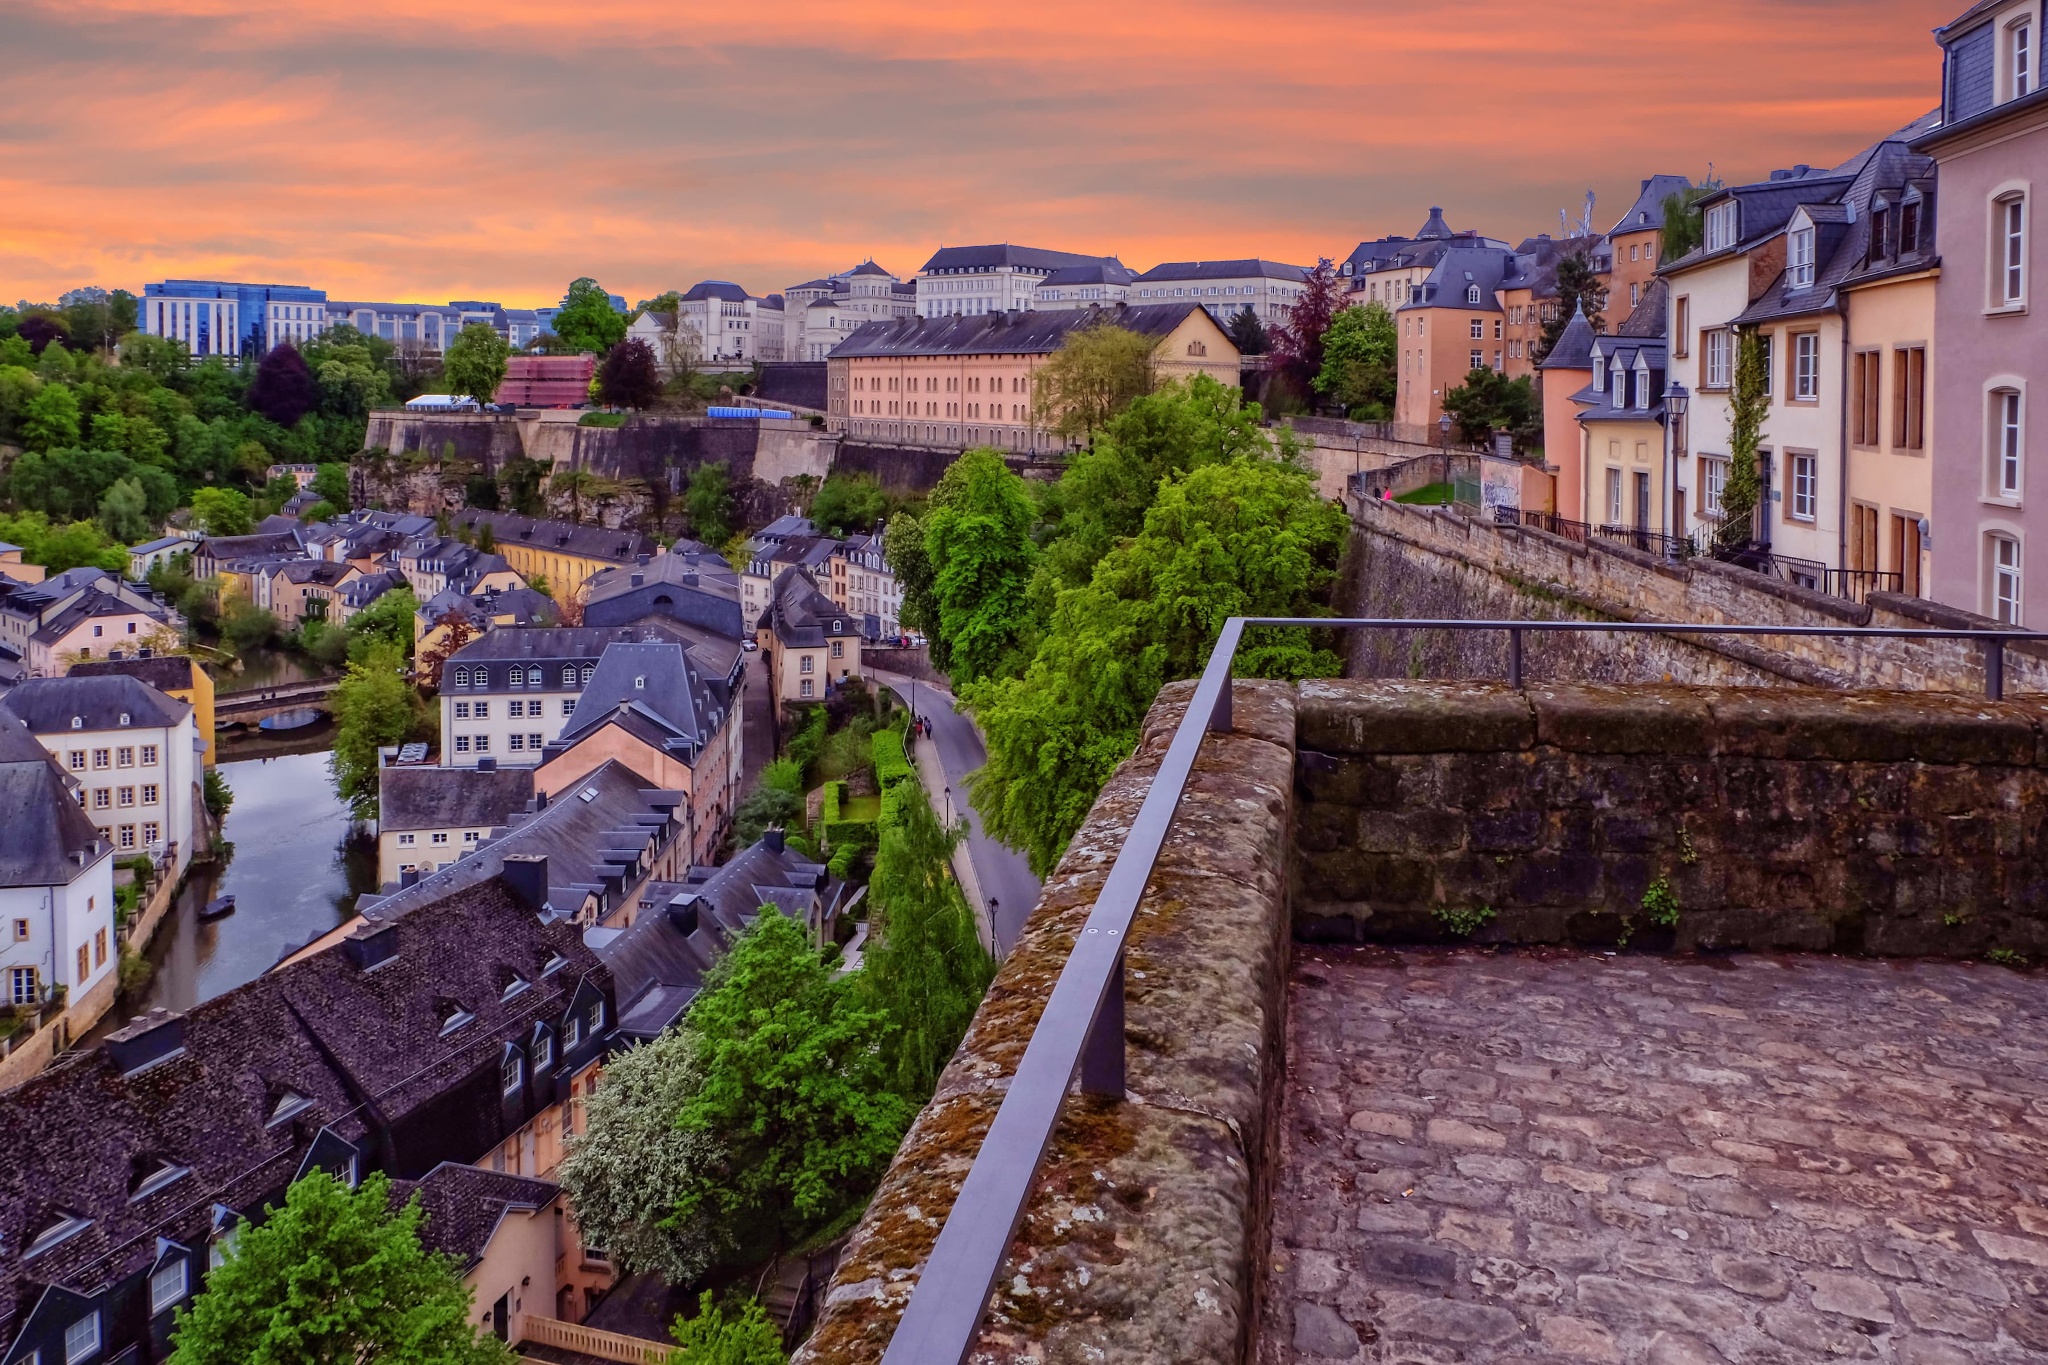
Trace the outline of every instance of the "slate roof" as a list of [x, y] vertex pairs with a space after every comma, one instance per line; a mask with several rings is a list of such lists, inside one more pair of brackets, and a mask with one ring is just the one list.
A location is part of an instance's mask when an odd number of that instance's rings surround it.
[[220, 563], [268, 557], [292, 557], [304, 553], [304, 544], [297, 523], [274, 532], [229, 537], [210, 536], [197, 543], [196, 554]]
[[[0, 699], [0, 708], [24, 723], [37, 735], [83, 730], [114, 730], [123, 728], [122, 715], [128, 715], [127, 728], [174, 726], [191, 714], [191, 706], [125, 674], [90, 675], [25, 679]], [[74, 728], [74, 717], [82, 723]]]
[[761, 619], [761, 626], [773, 631], [778, 641], [786, 647], [796, 648], [819, 647], [835, 636], [846, 637], [858, 634], [858, 621], [821, 591], [809, 571], [799, 567], [791, 567], [783, 570], [775, 579], [770, 592], [770, 602]]
[[44, 746], [20, 723], [0, 715], [0, 812], [0, 887], [65, 886], [112, 851], [80, 806], [64, 775]]
[[403, 574], [395, 569], [365, 575], [342, 586], [338, 593], [339, 598], [350, 611], [357, 610], [367, 606], [388, 591], [409, 586]]
[[1081, 265], [1069, 266], [1053, 272], [1039, 282], [1039, 287], [1095, 284], [1128, 285], [1135, 279], [1132, 272], [1115, 261], [1100, 261]]
[[639, 555], [653, 555], [659, 548], [656, 542], [643, 534], [548, 519], [535, 518], [516, 513], [467, 508], [455, 515], [453, 523], [473, 531], [481, 525], [491, 525], [495, 540], [502, 546], [521, 545], [563, 552], [584, 558], [622, 563], [629, 562]]
[[719, 280], [705, 280], [694, 285], [681, 296], [683, 301], [717, 300], [727, 302], [746, 302], [750, 297], [744, 288], [731, 282]]
[[645, 562], [608, 569], [592, 576], [584, 587], [585, 621], [594, 624], [620, 625], [664, 616], [693, 622], [737, 639], [743, 629], [738, 575], [723, 556], [694, 541], [677, 541], [669, 550]]
[[1794, 207], [1786, 215], [1785, 227], [1802, 212], [1814, 223], [1816, 239], [1815, 279], [1810, 287], [1793, 289], [1788, 268], [1735, 320], [1748, 324], [1836, 309], [1841, 287], [1855, 280], [1936, 265], [1931, 199], [1925, 202], [1920, 248], [1901, 261], [1894, 250], [1889, 259], [1883, 249], [1871, 253], [1872, 204], [1883, 196], [1898, 205], [1909, 187], [1934, 180], [1935, 162], [1909, 145], [1939, 120], [1936, 109], [1853, 157], [1855, 175], [1831, 198]]
[[1070, 333], [1099, 323], [1119, 327], [1144, 335], [1167, 336], [1201, 305], [1190, 302], [1138, 306], [1119, 304], [1108, 307], [1057, 311], [955, 315], [870, 322], [855, 330], [830, 353], [832, 359], [916, 355], [970, 355], [1049, 354], [1059, 349]]
[[150, 553], [192, 543], [179, 535], [160, 538], [129, 547], [129, 554]]
[[1639, 195], [1608, 231], [1608, 235], [1640, 231], [1661, 227], [1663, 219], [1663, 202], [1668, 196], [1692, 188], [1689, 178], [1681, 175], [1657, 174], [1642, 180]]
[[283, 563], [273, 570], [273, 575], [293, 583], [333, 587], [342, 577], [356, 571], [349, 563], [321, 560], [295, 560]]
[[184, 655], [157, 655], [149, 658], [133, 657], [81, 660], [73, 664], [66, 676], [72, 678], [120, 674], [134, 678], [162, 693], [193, 689], [195, 683], [194, 674], [200, 670], [200, 665]]
[[[1502, 311], [1494, 292], [1513, 265], [1512, 252], [1483, 248], [1453, 247], [1445, 251], [1426, 280], [1410, 301], [1398, 305], [1395, 311], [1424, 308], [1449, 308], [1483, 312]], [[1476, 303], [1468, 300], [1467, 289], [1476, 283], [1480, 296]]]
[[643, 742], [692, 766], [728, 717], [723, 703], [711, 692], [704, 669], [680, 643], [620, 643], [606, 649], [556, 742], [545, 751], [549, 759], [566, 750], [607, 724], [617, 724]]
[[623, 1035], [647, 1040], [674, 1024], [701, 989], [704, 974], [755, 918], [763, 905], [772, 903], [815, 932], [830, 926], [840, 908], [845, 885], [830, 877], [826, 868], [787, 847], [779, 832], [772, 832], [717, 868], [692, 868], [689, 881], [625, 930], [586, 930], [585, 940], [612, 971]]
[[450, 588], [434, 595], [418, 608], [418, 616], [435, 625], [449, 612], [458, 612], [475, 627], [489, 629], [496, 618], [508, 615], [513, 619], [500, 625], [524, 627], [552, 625], [559, 617], [559, 608], [552, 598], [531, 588], [508, 589], [479, 594], [466, 594], [458, 588]]
[[1667, 334], [1667, 322], [1669, 291], [1668, 281], [1653, 278], [1646, 286], [1637, 304], [1616, 330], [1616, 335], [1664, 339]]
[[1415, 237], [1420, 240], [1451, 238], [1455, 234], [1448, 226], [1440, 207], [1432, 206], [1427, 219], [1422, 227], [1417, 230]]
[[621, 627], [567, 627], [500, 629], [472, 640], [449, 657], [449, 665], [502, 661], [534, 661], [597, 660], [612, 643], [660, 639], [654, 627], [637, 625]]
[[870, 259], [863, 262], [849, 271], [845, 272], [847, 276], [880, 276], [895, 279], [892, 273], [881, 267]]
[[1021, 246], [1005, 243], [941, 248], [922, 267], [921, 274], [992, 269], [1006, 265], [1021, 270], [1049, 272], [1069, 266], [1089, 264], [1115, 258]]
[[501, 825], [531, 801], [534, 789], [532, 768], [501, 768], [495, 769], [386, 765], [379, 772], [379, 831], [401, 831]]
[[473, 1165], [444, 1162], [418, 1181], [392, 1182], [393, 1206], [402, 1206], [416, 1191], [425, 1215], [419, 1238], [426, 1250], [454, 1257], [460, 1274], [479, 1262], [506, 1214], [545, 1210], [560, 1196], [560, 1187], [551, 1182], [483, 1169]]
[[1590, 368], [1590, 348], [1595, 336], [1590, 323], [1582, 313], [1576, 313], [1567, 324], [1550, 352], [1538, 367], [1543, 370], [1562, 369], [1586, 370]]
[[86, 590], [75, 599], [44, 619], [31, 638], [46, 643], [55, 643], [86, 621], [96, 617], [144, 614], [160, 622], [168, 622], [168, 613], [160, 608], [143, 606], [94, 586]]
[[661, 831], [665, 841], [680, 833], [676, 811], [686, 803], [684, 793], [656, 789], [615, 759], [605, 763], [536, 812], [515, 812], [505, 827], [457, 861], [426, 876], [414, 885], [358, 901], [358, 912], [373, 924], [396, 921], [459, 892], [495, 881], [509, 854], [545, 856], [553, 918], [567, 919], [594, 893], [609, 904], [635, 878], [629, 863], [609, 855], [628, 846], [643, 849]]
[[1142, 283], [1258, 277], [1300, 282], [1305, 280], [1311, 272], [1307, 267], [1277, 263], [1258, 258], [1247, 259], [1160, 263], [1136, 277]]
[[[280, 1197], [324, 1129], [372, 1153], [395, 1175], [430, 1172], [458, 1150], [465, 1159], [488, 1151], [522, 1119], [506, 1115], [496, 1092], [501, 1047], [563, 1017], [581, 986], [609, 989], [611, 977], [571, 925], [542, 923], [495, 881], [446, 899], [395, 927], [392, 958], [366, 971], [346, 947], [313, 953], [176, 1016], [157, 1013], [0, 1096], [0, 1132], [62, 1136], [62, 1140], [0, 1143], [0, 1343], [10, 1340], [46, 1286], [56, 1284], [87, 1294], [150, 1268], [162, 1237], [204, 1257], [217, 1205], [247, 1216]], [[24, 1234], [68, 1213], [86, 1220], [86, 1227], [34, 1258], [23, 1257]], [[147, 1067], [124, 1072], [115, 1048], [143, 1048], [153, 1037], [178, 1046]], [[441, 1005], [452, 999], [473, 1016], [457, 1029], [445, 1030]], [[138, 1197], [138, 1178], [162, 1170], [173, 1177]], [[529, 984], [508, 997], [504, 987], [516, 976]]]

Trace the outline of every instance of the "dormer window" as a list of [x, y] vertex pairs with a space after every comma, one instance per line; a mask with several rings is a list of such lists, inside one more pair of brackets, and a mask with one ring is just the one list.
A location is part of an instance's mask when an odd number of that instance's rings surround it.
[[75, 730], [82, 729], [82, 718], [74, 716], [71, 721], [71, 728]]
[[1890, 221], [1890, 211], [1881, 203], [1873, 203], [1869, 243], [1866, 260], [1873, 261], [1886, 256], [1887, 233]]
[[634, 686], [636, 690], [644, 690], [646, 683], [645, 675], [636, 675], [634, 681]]
[[515, 1048], [508, 1047], [501, 1061], [501, 1089], [505, 1096], [517, 1096], [523, 1087], [525, 1076], [523, 1055]]
[[1628, 371], [1624, 368], [1620, 359], [1616, 357], [1612, 364], [1612, 376], [1611, 407], [1618, 408], [1625, 406], [1628, 386]]
[[190, 1167], [164, 1159], [144, 1160], [137, 1164], [136, 1175], [130, 1197], [131, 1202], [143, 1199], [167, 1187], [190, 1173]]
[[1815, 229], [1810, 225], [1793, 228], [1789, 235], [1788, 250], [1788, 267], [1790, 287], [1794, 289], [1811, 288], [1815, 278]]
[[124, 726], [130, 725], [131, 721], [130, 713], [120, 713], [119, 720], [119, 725]]
[[186, 1298], [189, 1291], [189, 1260], [180, 1253], [163, 1261], [150, 1277], [151, 1316], [167, 1313]]
[[2031, 22], [2024, 18], [2008, 29], [2008, 48], [2011, 74], [2010, 79], [2011, 98], [2017, 100], [2031, 93], [2034, 88], [2032, 79]]
[[58, 1214], [30, 1239], [23, 1253], [23, 1259], [32, 1258], [50, 1250], [90, 1227], [93, 1221], [76, 1214], [66, 1212]]
[[1606, 387], [1605, 382], [1606, 371], [1597, 345], [1590, 353], [1591, 380], [1590, 386], [1595, 393], [1604, 392]]
[[473, 1021], [474, 1015], [468, 1011], [458, 1002], [444, 999], [437, 1006], [438, 1012], [442, 1020], [441, 1035], [446, 1036]]
[[535, 1029], [532, 1044], [532, 1065], [536, 1077], [545, 1077], [552, 1068], [554, 1059], [553, 1038], [544, 1026]]
[[1639, 359], [1638, 364], [1634, 373], [1635, 393], [1634, 407], [1638, 410], [1647, 410], [1651, 400], [1652, 376], [1646, 364]]
[[266, 1120], [266, 1127], [278, 1125], [291, 1119], [311, 1108], [313, 1102], [307, 1097], [294, 1090], [287, 1088], [278, 1092]]
[[568, 965], [566, 959], [559, 954], [550, 953], [542, 967], [541, 972], [543, 978], [554, 974]]
[[1732, 199], [1712, 206], [1704, 213], [1704, 249], [1708, 251], [1724, 250], [1735, 245], [1737, 239], [1738, 217], [1738, 203]]
[[511, 1000], [530, 988], [530, 983], [520, 976], [513, 974], [504, 986], [501, 993], [501, 1001], [507, 1001]]
[[1920, 247], [1920, 230], [1922, 205], [1914, 202], [1907, 202], [1901, 206], [1899, 213], [1898, 244], [1898, 254], [1905, 255], [1916, 253]]

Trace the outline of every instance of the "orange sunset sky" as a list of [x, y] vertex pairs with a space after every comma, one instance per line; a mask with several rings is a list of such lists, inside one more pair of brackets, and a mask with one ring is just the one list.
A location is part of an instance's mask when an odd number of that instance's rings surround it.
[[1593, 188], [1604, 227], [1653, 171], [1749, 180], [1796, 161], [1828, 165], [1937, 104], [1939, 60], [1930, 32], [1965, 0], [1702, 0], [1698, 2], [1382, 4], [1380, 0], [1036, 0], [1032, 3], [781, 0], [441, 0], [4, 0], [0, 32], [9, 78], [0, 152], [0, 298], [42, 300], [85, 282], [132, 289], [167, 275], [314, 284], [341, 298], [548, 304], [585, 273], [631, 301], [711, 276], [765, 293], [870, 256], [906, 276], [938, 245], [1002, 240], [1117, 255], [1137, 270], [1167, 259], [1260, 255], [1305, 264], [1388, 232], [1411, 233], [1437, 203], [1453, 224], [1512, 239], [1550, 229]]

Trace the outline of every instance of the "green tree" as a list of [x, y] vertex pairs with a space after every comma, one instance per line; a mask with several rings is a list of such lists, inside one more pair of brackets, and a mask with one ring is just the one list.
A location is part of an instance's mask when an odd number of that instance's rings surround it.
[[234, 793], [226, 778], [220, 774], [217, 768], [209, 767], [204, 770], [203, 787], [203, 801], [209, 814], [217, 824], [225, 819], [234, 801]]
[[24, 443], [30, 450], [48, 450], [76, 445], [80, 436], [80, 414], [77, 398], [70, 387], [59, 384], [44, 384], [25, 401], [18, 429]]
[[942, 826], [919, 782], [904, 781], [896, 787], [895, 815], [883, 828], [869, 885], [872, 936], [859, 977], [871, 1001], [893, 1022], [885, 1044], [885, 1065], [896, 1090], [920, 1104], [935, 1091], [940, 1072], [965, 1033], [993, 977], [995, 964], [980, 939], [974, 914], [952, 874], [950, 859], [964, 829]]
[[1723, 187], [1714, 175], [1711, 168], [1701, 185], [1686, 188], [1667, 196], [1662, 203], [1662, 221], [1660, 231], [1660, 261], [1667, 263], [1678, 259], [1699, 248], [1704, 242], [1703, 212], [1700, 207], [1701, 201]]
[[352, 507], [349, 466], [342, 462], [322, 462], [317, 467], [315, 477], [310, 486], [313, 492], [323, 501], [344, 509]]
[[[1198, 674], [1224, 621], [1232, 615], [1319, 616], [1345, 535], [1345, 515], [1318, 495], [1313, 475], [1290, 462], [1251, 457], [1202, 467], [1163, 484], [1141, 534], [1102, 558], [1088, 586], [1062, 591], [1047, 633], [1024, 675], [964, 687], [961, 694], [987, 738], [988, 762], [970, 781], [971, 797], [989, 832], [1027, 854], [1036, 873], [1047, 876], [1116, 766], [1132, 754], [1144, 716], [1164, 683]], [[1333, 675], [1339, 662], [1303, 631], [1252, 630], [1237, 655], [1238, 675], [1295, 678]]]
[[734, 1246], [758, 1248], [763, 1232], [785, 1245], [857, 1204], [880, 1176], [915, 1110], [886, 1084], [878, 1044], [887, 1025], [883, 1015], [862, 1005], [849, 984], [834, 977], [804, 927], [766, 905], [754, 922], [712, 969], [685, 1022], [701, 1051], [705, 1075], [678, 1120], [684, 1130], [718, 1138], [724, 1157], [693, 1168], [677, 1190], [677, 1214], [685, 1220], [703, 1218]]
[[494, 328], [484, 323], [472, 323], [464, 328], [449, 345], [444, 357], [443, 372], [450, 394], [471, 396], [479, 403], [492, 403], [506, 374], [511, 345]]
[[1250, 304], [1246, 304], [1232, 318], [1227, 330], [1231, 340], [1242, 356], [1263, 355], [1270, 349], [1270, 338], [1266, 327]]
[[1396, 396], [1398, 337], [1395, 321], [1385, 304], [1375, 299], [1363, 306], [1346, 306], [1334, 316], [1324, 336], [1324, 365], [1314, 382], [1315, 390], [1343, 405], [1348, 412], [1366, 408], [1374, 414], [1364, 420], [1384, 420]]
[[425, 1217], [417, 1198], [394, 1210], [389, 1179], [373, 1173], [354, 1191], [317, 1169], [288, 1188], [283, 1208], [267, 1208], [264, 1222], [242, 1227], [234, 1251], [208, 1275], [205, 1290], [174, 1314], [169, 1365], [366, 1365], [371, 1362], [404, 1362], [408, 1365], [510, 1365], [514, 1358], [505, 1345], [479, 1333], [472, 1322], [472, 1297], [451, 1260], [424, 1250], [418, 1234]]
[[613, 309], [607, 292], [592, 279], [584, 277], [573, 282], [569, 287], [561, 309], [554, 321], [554, 333], [572, 350], [588, 351], [603, 356], [624, 337], [629, 325], [627, 318]]
[[1025, 484], [993, 449], [967, 450], [941, 477], [922, 522], [926, 549], [933, 571], [933, 599], [938, 615], [938, 636], [944, 639], [948, 671], [957, 683], [966, 683], [1003, 672], [1031, 625], [1026, 599], [1038, 548], [1031, 537], [1037, 516]]
[[851, 532], [868, 532], [889, 513], [890, 498], [871, 474], [842, 474], [829, 475], [812, 499], [808, 515], [823, 534], [840, 538]]
[[1243, 402], [1240, 390], [1201, 375], [1170, 383], [1133, 403], [1110, 422], [1091, 449], [1075, 453], [1061, 478], [1045, 497], [1043, 511], [1056, 530], [1042, 557], [1039, 581], [1034, 587], [1034, 616], [1049, 618], [1057, 588], [1086, 586], [1098, 561], [1120, 542], [1139, 533], [1163, 479], [1198, 467], [1252, 455], [1270, 456], [1274, 451], [1261, 425], [1261, 408]]
[[1502, 372], [1483, 367], [1472, 370], [1462, 385], [1447, 390], [1441, 404], [1457, 424], [1463, 441], [1474, 443], [1488, 441], [1495, 430], [1509, 430], [1518, 450], [1542, 439], [1542, 409], [1530, 376], [1509, 379]]
[[727, 466], [721, 462], [699, 466], [691, 475], [685, 495], [685, 507], [691, 531], [695, 538], [708, 545], [721, 546], [732, 534], [732, 496]]
[[111, 539], [125, 544], [139, 542], [147, 538], [153, 526], [148, 516], [148, 499], [141, 484], [133, 478], [124, 478], [115, 482], [101, 498], [97, 516], [98, 523]]
[[216, 487], [198, 489], [192, 497], [191, 508], [194, 519], [211, 536], [239, 536], [251, 534], [254, 526], [254, 511], [252, 502], [248, 495], [233, 489]]
[[1742, 329], [1737, 341], [1737, 355], [1729, 406], [1729, 467], [1722, 496], [1722, 519], [1716, 540], [1725, 547], [1738, 548], [1751, 544], [1756, 538], [1756, 513], [1762, 498], [1760, 455], [1769, 407], [1765, 358], [1759, 333], [1753, 327]]
[[348, 326], [334, 327], [299, 347], [319, 386], [321, 414], [360, 422], [372, 407], [391, 401], [391, 377], [382, 360], [392, 352], [392, 343], [365, 335]]
[[603, 1083], [587, 1099], [585, 1131], [569, 1136], [566, 1156], [555, 1177], [568, 1193], [587, 1243], [602, 1245], [626, 1273], [655, 1272], [671, 1283], [684, 1284], [699, 1279], [724, 1250], [703, 1221], [673, 1218], [675, 1193], [693, 1178], [693, 1173], [722, 1159], [717, 1136], [683, 1129], [677, 1120], [701, 1086], [704, 1074], [698, 1041], [686, 1031], [672, 1030], [648, 1043], [617, 1054], [606, 1063]]
[[1063, 437], [1092, 442], [1095, 432], [1135, 399], [1151, 391], [1154, 385], [1153, 352], [1158, 340], [1104, 322], [1072, 332], [1033, 378], [1032, 409], [1036, 422]]
[[349, 804], [355, 820], [374, 820], [378, 813], [378, 748], [398, 744], [424, 730], [425, 712], [421, 700], [404, 676], [404, 654], [383, 641], [366, 650], [360, 660], [353, 657], [332, 698], [331, 707], [337, 725], [330, 767], [338, 795]]
[[902, 514], [891, 520], [884, 534], [885, 556], [902, 590], [899, 620], [906, 626], [925, 634], [930, 642], [931, 658], [935, 667], [945, 672], [947, 664], [938, 635], [939, 614], [935, 594], [935, 573], [925, 548], [924, 527], [914, 515]]
[[414, 625], [420, 604], [410, 587], [386, 591], [367, 607], [350, 618], [346, 627], [349, 638], [349, 656], [351, 660], [366, 661], [373, 650], [387, 648], [398, 651], [401, 657], [410, 657], [415, 645]]
[[219, 624], [222, 633], [237, 654], [245, 654], [269, 643], [278, 633], [278, 620], [272, 613], [240, 595], [230, 597], [220, 615]]
[[1595, 333], [1603, 332], [1605, 324], [1603, 314], [1607, 297], [1606, 286], [1601, 283], [1588, 251], [1578, 250], [1567, 253], [1559, 259], [1556, 272], [1557, 297], [1554, 311], [1545, 322], [1533, 358], [1539, 366], [1554, 347], [1574, 316], [1584, 314]]
[[513, 511], [530, 516], [538, 516], [544, 513], [543, 485], [548, 473], [548, 465], [523, 456], [513, 456], [505, 462], [502, 472], [506, 500]]
[[787, 1358], [781, 1347], [781, 1334], [758, 1301], [749, 1298], [741, 1304], [720, 1309], [708, 1290], [701, 1295], [697, 1317], [677, 1320], [672, 1332], [680, 1348], [669, 1356], [668, 1365], [786, 1365]]

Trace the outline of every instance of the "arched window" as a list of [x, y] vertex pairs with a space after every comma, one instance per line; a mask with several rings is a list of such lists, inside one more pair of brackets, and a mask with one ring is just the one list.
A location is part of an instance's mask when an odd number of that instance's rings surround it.
[[1481, 292], [1478, 284], [1472, 284], [1467, 287], [1466, 296], [1468, 304], [1478, 304], [1481, 300]]

